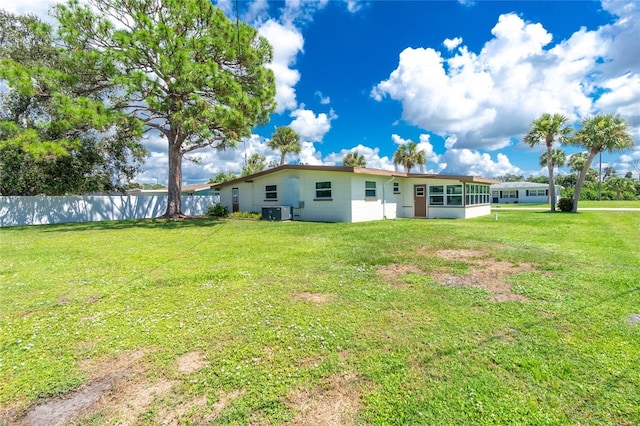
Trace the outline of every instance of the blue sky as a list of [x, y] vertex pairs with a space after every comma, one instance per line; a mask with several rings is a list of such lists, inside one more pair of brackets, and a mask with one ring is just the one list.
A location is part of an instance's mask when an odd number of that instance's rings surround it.
[[[426, 172], [481, 175], [489, 177], [506, 174], [545, 175], [547, 171], [537, 163], [543, 148], [531, 149], [520, 142], [531, 121], [544, 112], [567, 114], [572, 123], [597, 112], [617, 112], [630, 122], [636, 144], [640, 146], [640, 4], [636, 1], [364, 1], [237, 1], [240, 19], [256, 27], [274, 46], [274, 61], [270, 66], [276, 75], [278, 108], [266, 126], [254, 129], [254, 135], [235, 150], [218, 153], [204, 150], [192, 153], [202, 164], [184, 163], [184, 184], [205, 182], [220, 171], [240, 171], [245, 156], [257, 152], [271, 160], [280, 157], [265, 146], [275, 126], [290, 125], [303, 137], [303, 153], [286, 158], [292, 163], [337, 165], [348, 151], [358, 151], [366, 156], [368, 167], [394, 169], [390, 159], [400, 143], [415, 141], [427, 154]], [[155, 136], [145, 142], [152, 153], [139, 182], [166, 182], [166, 143]], [[633, 169], [632, 160], [640, 160], [640, 147], [618, 154], [604, 154], [603, 162], [622, 173]], [[9, 8], [16, 12], [46, 13], [46, 0], [27, 0]], [[213, 0], [231, 18], [236, 19], [236, 0]]]

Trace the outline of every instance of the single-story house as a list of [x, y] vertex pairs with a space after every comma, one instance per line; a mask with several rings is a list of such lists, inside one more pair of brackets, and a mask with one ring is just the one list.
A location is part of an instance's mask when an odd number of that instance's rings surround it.
[[[549, 185], [545, 183], [525, 182], [505, 182], [491, 185], [492, 203], [517, 204], [541, 204], [549, 202]], [[556, 197], [556, 203], [560, 198], [560, 192], [565, 188], [559, 185], [555, 185]]]
[[366, 168], [342, 166], [285, 165], [226, 182], [213, 184], [212, 188], [220, 192], [220, 203], [233, 212], [242, 211], [263, 212], [272, 207], [284, 207], [284, 218], [295, 220], [335, 222], [356, 222], [397, 218], [470, 218], [491, 214], [490, 185], [498, 181], [481, 177], [428, 174], [411, 174]]
[[[210, 183], [204, 183], [206, 184], [187, 185], [183, 185], [181, 192], [182, 196], [197, 195], [205, 196], [218, 195], [212, 188]], [[137, 196], [141, 196], [158, 195], [156, 196], [168, 195], [168, 188], [164, 188], [154, 189], [135, 189], [127, 190], [126, 193], [128, 195]]]

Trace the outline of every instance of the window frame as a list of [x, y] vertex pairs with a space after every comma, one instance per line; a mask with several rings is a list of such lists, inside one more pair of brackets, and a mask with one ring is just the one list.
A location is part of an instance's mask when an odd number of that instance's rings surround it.
[[463, 184], [454, 184], [450, 185], [445, 185], [446, 200], [445, 206], [452, 206], [459, 207], [463, 206], [463, 194], [464, 188]]
[[377, 185], [376, 181], [365, 181], [365, 198], [368, 199], [377, 199]]
[[445, 206], [446, 184], [439, 184], [437, 185], [428, 185], [428, 206]]
[[401, 194], [400, 187], [400, 183], [398, 182], [393, 182], [393, 194]]
[[265, 196], [264, 201], [269, 201], [269, 202], [273, 201], [277, 201], [278, 197], [277, 190], [277, 184], [271, 184], [269, 185], [265, 185]]
[[[332, 200], [332, 181], [315, 181], [315, 196], [314, 200], [326, 201], [327, 200]], [[323, 193], [323, 195], [319, 194]]]

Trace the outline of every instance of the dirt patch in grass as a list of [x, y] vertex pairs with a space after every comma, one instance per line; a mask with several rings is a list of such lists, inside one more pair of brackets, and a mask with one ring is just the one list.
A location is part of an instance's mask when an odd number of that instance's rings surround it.
[[382, 267], [377, 270], [378, 274], [386, 281], [390, 283], [395, 287], [400, 287], [405, 284], [400, 280], [404, 275], [413, 274], [423, 275], [426, 273], [414, 265], [404, 264], [389, 264]]
[[102, 398], [96, 411], [106, 414], [106, 418], [118, 419], [118, 425], [135, 425], [138, 421], [138, 416], [149, 408], [155, 400], [161, 398], [168, 393], [177, 382], [161, 378], [152, 383], [137, 377], [132, 377], [127, 380], [120, 381]]
[[[507, 301], [525, 301], [529, 299], [520, 294], [513, 292], [512, 285], [504, 279], [518, 273], [535, 271], [535, 265], [528, 263], [513, 263], [506, 261], [500, 261], [488, 257], [488, 253], [481, 250], [461, 249], [449, 249], [421, 253], [425, 256], [434, 256], [444, 260], [466, 262], [470, 271], [466, 274], [454, 274], [441, 269], [432, 272], [429, 276], [439, 283], [445, 286], [464, 286], [481, 288], [487, 290], [491, 295], [491, 299], [498, 302]], [[410, 274], [428, 275], [423, 271], [413, 265], [399, 264], [391, 264], [381, 268], [377, 271], [385, 280], [396, 286], [400, 285], [402, 276]]]
[[207, 366], [208, 362], [206, 358], [202, 352], [197, 351], [193, 351], [185, 354], [181, 356], [177, 359], [177, 371], [184, 374], [190, 374], [195, 372]]
[[299, 390], [288, 397], [285, 402], [296, 413], [293, 419], [289, 424], [295, 426], [334, 425], [356, 425], [356, 417], [362, 403], [361, 398], [359, 381], [353, 373], [344, 373], [329, 377], [324, 384], [316, 388]]
[[322, 303], [326, 303], [330, 302], [335, 299], [335, 295], [330, 293], [324, 293], [302, 292], [298, 292], [290, 294], [290, 298], [295, 301], [303, 301], [321, 304]]
[[449, 274], [451, 273], [437, 271], [432, 273], [432, 277], [441, 284], [447, 286], [465, 286], [482, 288], [488, 291], [492, 295], [491, 299], [498, 302], [507, 301], [525, 301], [529, 299], [522, 295], [513, 292], [511, 283], [505, 281], [505, 278], [517, 273], [527, 272], [535, 270], [533, 265], [525, 263], [515, 264], [505, 261], [498, 261], [490, 259], [477, 259], [469, 264], [469, 273], [463, 275]]
[[435, 252], [435, 255], [440, 258], [446, 260], [465, 260], [481, 258], [488, 256], [484, 251], [478, 250], [464, 249], [460, 249], [454, 250], [450, 249], [448, 250], [439, 250]]
[[80, 368], [85, 371], [91, 378], [74, 390], [39, 403], [17, 415], [18, 410], [12, 409], [0, 416], [0, 420], [17, 425], [51, 425], [64, 424], [95, 412], [102, 399], [120, 382], [136, 373], [138, 360], [144, 355], [141, 351], [123, 353], [118, 357], [100, 361], [91, 360], [81, 363]]
[[[97, 415], [116, 421], [118, 425], [136, 425], [140, 415], [152, 407], [155, 402], [171, 398], [171, 390], [180, 382], [162, 377], [156, 377], [150, 380], [145, 374], [146, 370], [141, 358], [146, 354], [142, 351], [130, 351], [111, 358], [96, 360], [88, 360], [81, 362], [80, 367], [91, 378], [76, 389], [35, 405], [21, 414], [16, 414], [17, 410], [11, 410], [0, 417], [0, 423], [5, 420], [8, 424], [23, 425], [53, 425], [73, 423], [82, 424]], [[192, 414], [208, 423], [220, 415], [218, 414], [238, 395], [233, 394], [223, 395], [214, 406], [213, 414], [207, 404], [206, 397], [198, 398], [178, 404], [171, 409], [160, 411], [159, 416], [165, 425], [177, 425], [181, 419]], [[190, 374], [199, 370], [209, 364], [204, 355], [197, 350], [183, 355], [176, 360], [176, 370], [183, 374]]]
[[84, 384], [72, 392], [37, 405], [27, 412], [23, 419], [15, 419], [17, 425], [53, 425], [64, 424], [81, 415], [89, 412], [92, 407], [99, 401], [103, 394], [109, 390], [120, 377], [114, 376], [108, 376]]

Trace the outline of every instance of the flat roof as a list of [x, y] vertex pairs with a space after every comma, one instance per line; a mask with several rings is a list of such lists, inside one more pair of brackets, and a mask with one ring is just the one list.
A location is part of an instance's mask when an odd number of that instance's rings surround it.
[[385, 176], [391, 177], [414, 178], [449, 179], [472, 183], [494, 184], [500, 182], [494, 179], [475, 176], [436, 174], [426, 174], [410, 173], [368, 168], [345, 166], [300, 165], [283, 165], [254, 174], [242, 177], [229, 181], [212, 184], [211, 188], [218, 189], [228, 186], [244, 182], [250, 182], [257, 178], [271, 174], [281, 172], [288, 170], [302, 170], [349, 173]]

